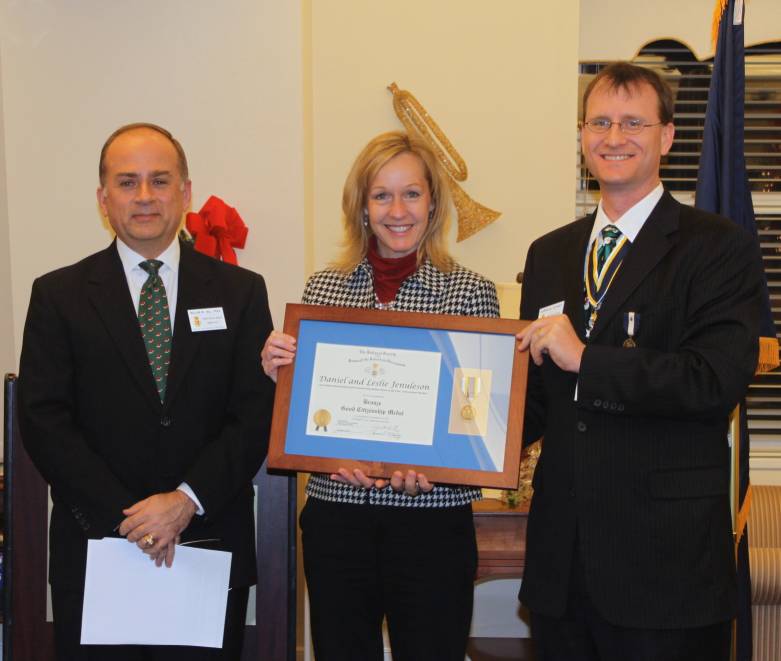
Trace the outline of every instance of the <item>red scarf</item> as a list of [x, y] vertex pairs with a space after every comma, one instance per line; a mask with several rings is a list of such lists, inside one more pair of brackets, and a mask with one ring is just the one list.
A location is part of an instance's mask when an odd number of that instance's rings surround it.
[[373, 269], [375, 294], [380, 303], [387, 303], [393, 301], [403, 281], [417, 269], [417, 250], [407, 255], [399, 258], [388, 258], [380, 256], [377, 250], [377, 237], [371, 236], [367, 258]]

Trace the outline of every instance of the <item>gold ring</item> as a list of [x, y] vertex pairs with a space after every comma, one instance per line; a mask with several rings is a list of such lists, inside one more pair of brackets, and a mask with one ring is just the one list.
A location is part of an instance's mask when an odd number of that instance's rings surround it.
[[150, 532], [142, 538], [142, 540], [147, 547], [151, 547], [154, 545], [155, 541], [153, 536]]

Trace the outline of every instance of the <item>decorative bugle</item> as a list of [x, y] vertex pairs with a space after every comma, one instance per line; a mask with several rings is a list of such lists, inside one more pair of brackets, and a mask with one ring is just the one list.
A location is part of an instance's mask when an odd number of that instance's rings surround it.
[[498, 218], [501, 214], [475, 201], [459, 186], [458, 182], [465, 181], [468, 175], [466, 163], [441, 129], [415, 97], [409, 91], [401, 90], [394, 82], [387, 88], [393, 93], [393, 105], [395, 113], [410, 134], [416, 134], [429, 144], [449, 176], [449, 183], [458, 218], [457, 243], [473, 235]]

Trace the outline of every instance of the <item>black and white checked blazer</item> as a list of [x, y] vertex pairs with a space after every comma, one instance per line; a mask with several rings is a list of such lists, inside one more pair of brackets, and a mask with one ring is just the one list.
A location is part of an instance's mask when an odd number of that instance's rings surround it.
[[[395, 310], [470, 316], [499, 317], [499, 306], [494, 283], [478, 274], [458, 265], [449, 273], [438, 271], [428, 259], [402, 283], [393, 304]], [[431, 492], [412, 497], [403, 493], [394, 492], [389, 485], [382, 490], [357, 488], [331, 480], [327, 474], [312, 474], [305, 490], [308, 496], [333, 502], [411, 507], [449, 507], [465, 505], [482, 497], [479, 488], [436, 485]], [[308, 280], [302, 298], [304, 304], [339, 306], [359, 308], [376, 308], [376, 302], [371, 264], [365, 258], [350, 274], [330, 270], [316, 272]]]

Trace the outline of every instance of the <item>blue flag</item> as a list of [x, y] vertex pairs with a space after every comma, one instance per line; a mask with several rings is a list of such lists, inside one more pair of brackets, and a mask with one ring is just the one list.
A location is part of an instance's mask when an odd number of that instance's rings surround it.
[[[718, 37], [710, 85], [696, 191], [696, 207], [728, 217], [749, 231], [759, 242], [744, 153], [744, 102], [745, 98], [744, 11], [743, 0], [720, 0]], [[747, 533], [737, 529], [739, 542], [737, 552], [738, 590], [739, 601], [736, 627], [735, 654], [736, 661], [751, 661], [752, 655], [751, 591]], [[745, 504], [749, 486], [749, 438], [745, 402], [740, 407], [738, 457], [739, 497], [735, 507], [738, 512], [736, 528], [741, 528], [746, 516]], [[778, 346], [767, 287], [765, 283], [765, 302], [760, 329], [760, 365], [766, 370], [778, 365]]]
[[[758, 240], [758, 236], [744, 153], [744, 120], [745, 74], [743, 0], [720, 1], [725, 5], [720, 18], [717, 44], [710, 84], [696, 190], [695, 207], [722, 215], [729, 218], [748, 231]], [[765, 303], [760, 331], [763, 337], [776, 338], [776, 330], [772, 317], [768, 291], [765, 286]], [[739, 12], [735, 17], [736, 4]]]

